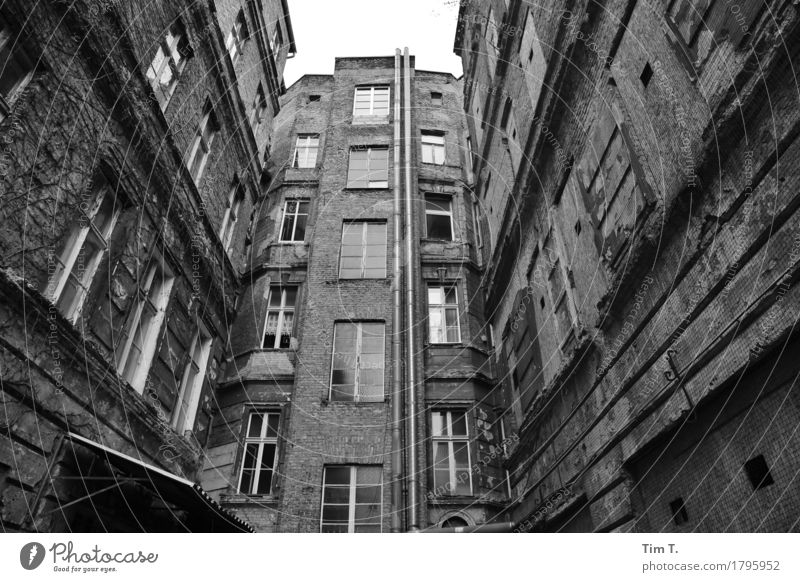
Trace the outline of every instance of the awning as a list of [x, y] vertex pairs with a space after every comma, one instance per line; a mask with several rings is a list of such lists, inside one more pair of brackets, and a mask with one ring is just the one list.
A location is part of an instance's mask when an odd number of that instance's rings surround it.
[[197, 484], [186, 479], [90, 440], [71, 432], [66, 435], [71, 441], [93, 451], [114, 467], [129, 476], [138, 479], [150, 489], [164, 500], [192, 513], [207, 516], [210, 527], [215, 532], [246, 532], [253, 533], [254, 529], [247, 523], [223, 508], [214, 500]]

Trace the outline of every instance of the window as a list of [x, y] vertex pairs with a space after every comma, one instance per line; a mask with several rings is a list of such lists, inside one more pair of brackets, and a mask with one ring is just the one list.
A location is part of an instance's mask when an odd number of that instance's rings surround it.
[[381, 533], [382, 499], [382, 466], [350, 466], [326, 466], [324, 470], [321, 527], [321, 533]]
[[12, 33], [12, 28], [0, 13], [0, 123], [8, 116], [14, 103], [19, 97], [33, 76], [34, 64], [26, 52], [24, 46], [16, 34]]
[[227, 203], [222, 222], [222, 227], [219, 236], [225, 250], [229, 250], [240, 208], [245, 195], [243, 186], [237, 180], [230, 192]]
[[253, 131], [255, 133], [266, 117], [267, 108], [267, 104], [262, 84], [259, 82], [252, 107], [251, 113], [250, 124]]
[[647, 62], [644, 67], [640, 76], [640, 80], [642, 83], [644, 88], [647, 88], [653, 76], [654, 72], [649, 62]]
[[384, 398], [384, 323], [340, 322], [334, 325], [334, 343], [330, 399], [336, 401], [367, 402], [382, 402]]
[[214, 112], [209, 100], [207, 100], [204, 109], [204, 113], [197, 130], [187, 165], [192, 176], [196, 183], [200, 180], [209, 157], [211, 145], [219, 129]]
[[518, 134], [513, 112], [509, 110], [506, 122], [505, 131], [509, 152], [512, 162], [512, 170], [515, 174], [519, 168], [522, 156], [522, 152], [520, 148]]
[[84, 209], [83, 205], [79, 205], [80, 213], [77, 224], [72, 230], [59, 257], [50, 257], [54, 262], [52, 275], [48, 283], [46, 294], [66, 318], [73, 322], [77, 320], [95, 274], [103, 256], [109, 247], [109, 239], [119, 215], [120, 208], [115, 195], [103, 180], [91, 205]]
[[487, 56], [489, 63], [489, 71], [492, 76], [495, 72], [498, 48], [498, 31], [493, 9], [490, 7], [488, 14], [485, 35], [487, 43]]
[[355, 90], [354, 111], [353, 113], [354, 117], [374, 116], [389, 116], [390, 98], [390, 90], [388, 86], [369, 86], [367, 87], [357, 87]]
[[178, 24], [173, 24], [161, 40], [157, 51], [147, 71], [146, 75], [157, 98], [163, 112], [177, 85], [178, 78], [186, 63], [186, 59], [189, 55], [189, 49], [186, 38]]
[[481, 212], [479, 203], [476, 200], [473, 204], [473, 218], [475, 235], [476, 243], [478, 248], [483, 248], [483, 242], [481, 222]]
[[446, 196], [431, 194], [425, 194], [426, 214], [426, 235], [428, 239], [451, 241], [453, 240], [453, 232], [452, 199], [450, 196]]
[[438, 92], [431, 92], [431, 102], [432, 106], [442, 106], [443, 102], [443, 98], [442, 93]]
[[292, 167], [297, 168], [315, 168], [319, 146], [319, 134], [300, 134], [297, 137]]
[[433, 411], [432, 416], [433, 474], [434, 480], [434, 490], [437, 495], [472, 495], [472, 475], [470, 459], [468, 430], [466, 413], [462, 411]]
[[321, 96], [319, 95], [309, 95], [308, 99], [309, 103], [316, 102], [320, 102], [321, 98]]
[[123, 349], [119, 353], [117, 370], [132, 386], [137, 392], [143, 393], [146, 377], [151, 363], [174, 278], [162, 258], [154, 258], [138, 288], [137, 297], [127, 323], [123, 331], [122, 340]]
[[209, 333], [201, 322], [190, 347], [190, 358], [184, 371], [178, 401], [178, 407], [175, 411], [173, 422], [173, 426], [180, 435], [193, 428], [200, 397], [212, 340]]
[[343, 226], [339, 275], [339, 279], [355, 279], [386, 278], [386, 245], [387, 227], [386, 223], [370, 222], [345, 222]]
[[547, 63], [536, 28], [533, 14], [528, 10], [526, 17], [524, 30], [521, 41], [519, 55], [521, 68], [525, 79], [532, 109], [536, 108], [543, 88], [547, 67]]
[[240, 10], [233, 26], [230, 31], [226, 40], [226, 48], [232, 60], [234, 64], [243, 53], [244, 49], [244, 44], [248, 37], [247, 26], [243, 10]]
[[287, 200], [285, 202], [280, 237], [280, 242], [302, 242], [304, 241], [309, 209], [309, 202], [298, 200]]
[[534, 273], [534, 283], [542, 287], [546, 286], [549, 292], [556, 328], [560, 339], [560, 346], [562, 350], [573, 334], [574, 321], [570, 306], [570, 299], [567, 287], [566, 276], [562, 268], [559, 255], [556, 251], [554, 236], [552, 231], [547, 237], [542, 247], [542, 255], [537, 261], [537, 267]]
[[674, 524], [680, 526], [688, 522], [689, 518], [685, 503], [682, 497], [678, 497], [669, 503], [670, 511], [672, 515]]
[[467, 171], [468, 179], [471, 183], [474, 179], [473, 172], [473, 154], [472, 141], [470, 137], [467, 137], [466, 140], [467, 149], [466, 154], [466, 162], [465, 166]]
[[273, 55], [276, 59], [282, 45], [283, 41], [280, 25], [276, 22], [276, 26], [272, 36], [269, 40], [270, 44], [270, 49]]
[[442, 165], [445, 163], [445, 142], [444, 135], [438, 133], [426, 132], [422, 132], [422, 159], [423, 163]]
[[244, 451], [238, 489], [240, 493], [247, 495], [271, 495], [278, 457], [277, 451], [280, 419], [280, 413], [276, 411], [259, 411], [249, 413], [247, 420], [247, 430], [244, 442]]
[[744, 468], [753, 490], [757, 490], [765, 488], [775, 483], [774, 478], [772, 477], [770, 469], [763, 455], [759, 455], [745, 462]]
[[298, 286], [271, 286], [269, 292], [268, 307], [262, 348], [267, 349], [290, 349], [294, 322], [295, 308], [298, 291]]
[[388, 188], [388, 147], [384, 146], [351, 147], [350, 153], [347, 188]]
[[456, 285], [445, 286], [439, 285], [429, 285], [428, 290], [429, 324], [430, 342], [435, 344], [456, 343], [461, 342], [458, 308], [458, 297]]

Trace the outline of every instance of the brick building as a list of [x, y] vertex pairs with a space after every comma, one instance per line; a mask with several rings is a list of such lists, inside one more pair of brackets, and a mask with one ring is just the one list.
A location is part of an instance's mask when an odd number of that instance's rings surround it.
[[174, 531], [381, 532], [470, 527], [520, 531], [798, 531], [800, 518], [797, 375], [800, 236], [797, 159], [800, 110], [790, 77], [799, 52], [798, 9], [790, 0], [761, 0], [738, 5], [722, 0], [556, 0], [546, 3], [500, 0], [461, 3], [455, 46], [465, 77], [416, 69], [413, 56], [337, 58], [333, 75], [306, 75], [286, 90], [281, 71], [296, 49], [286, 0], [134, 3], [49, 1], [33, 6], [11, 0], [0, 7], [0, 414], [0, 525], [4, 531]]
[[204, 485], [221, 503], [263, 531], [403, 531], [435, 523], [485, 523], [506, 500], [498, 458], [478, 474], [461, 474], [499, 442], [480, 287], [484, 264], [476, 234], [467, 135], [461, 99], [462, 84], [451, 75], [414, 69], [414, 57], [401, 57], [337, 58], [333, 76], [306, 75], [288, 89], [275, 122], [269, 194], [257, 215], [251, 263], [231, 336], [232, 362], [218, 387], [219, 408], [209, 443]]
[[486, 316], [493, 330], [506, 433], [517, 435], [506, 461], [513, 498], [495, 519], [514, 522], [521, 531], [795, 531], [800, 527], [800, 495], [794, 483], [799, 470], [797, 374], [800, 236], [797, 192], [800, 112], [792, 70], [800, 45], [797, 5], [783, 0], [746, 2], [672, 0], [591, 2], [582, 0], [539, 3], [494, 0], [462, 3], [455, 49], [464, 64], [465, 106], [475, 153], [475, 192], [487, 218], [489, 246], [485, 284]]
[[230, 324], [250, 244], [249, 220], [265, 188], [271, 118], [278, 112], [285, 59], [296, 50], [285, 1], [164, 2], [143, 4], [124, 0], [112, 2], [4, 2], [0, 10], [0, 132], [2, 139], [0, 253], [0, 521], [3, 531], [213, 531], [249, 529], [246, 524], [221, 508], [196, 485], [211, 422], [213, 395], [226, 355]]

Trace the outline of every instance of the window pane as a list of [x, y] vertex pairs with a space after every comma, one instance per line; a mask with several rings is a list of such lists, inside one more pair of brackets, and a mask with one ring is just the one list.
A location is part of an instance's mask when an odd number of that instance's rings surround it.
[[327, 486], [324, 490], [324, 503], [333, 503], [346, 504], [349, 502], [350, 492], [350, 486]]
[[357, 468], [357, 484], [362, 485], [362, 484], [373, 485], [382, 483], [382, 466], [361, 466]]
[[254, 470], [257, 464], [258, 444], [251, 443], [246, 445], [245, 449], [245, 453], [243, 462], [243, 466], [245, 470]]
[[450, 216], [427, 214], [427, 236], [429, 239], [442, 240], [448, 241], [452, 240], [452, 234]]
[[275, 444], [264, 444], [263, 448], [259, 481], [257, 494], [269, 494], [271, 491], [271, 485], [273, 473], [273, 467], [275, 458], [276, 446]]
[[461, 412], [451, 412], [451, 435], [456, 436], [467, 436], [467, 428], [466, 417], [465, 413]]
[[367, 504], [380, 504], [381, 500], [381, 488], [380, 484], [375, 486], [359, 486], [356, 490], [356, 503]]
[[349, 505], [325, 505], [323, 509], [323, 521], [327, 523], [348, 523], [349, 519]]
[[355, 384], [342, 385], [338, 385], [334, 384], [331, 391], [331, 396], [332, 400], [339, 401], [355, 401]]
[[294, 216], [290, 215], [285, 215], [281, 232], [281, 237], [280, 237], [282, 241], [292, 241], [294, 226]]
[[266, 433], [266, 437], [269, 438], [277, 437], [280, 419], [280, 415], [276, 413], [267, 415], [268, 425]]
[[432, 432], [433, 436], [445, 436], [445, 413], [439, 412], [432, 412]]
[[329, 485], [334, 484], [344, 485], [345, 484], [349, 485], [350, 481], [350, 475], [351, 471], [349, 466], [347, 467], [327, 467], [325, 471], [325, 483]]

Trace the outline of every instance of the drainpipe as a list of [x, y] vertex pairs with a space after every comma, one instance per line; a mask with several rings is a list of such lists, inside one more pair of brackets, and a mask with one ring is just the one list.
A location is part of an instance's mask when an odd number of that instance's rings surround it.
[[392, 346], [393, 375], [392, 391], [392, 429], [391, 433], [392, 497], [391, 531], [396, 533], [402, 530], [401, 514], [403, 505], [402, 494], [403, 479], [401, 429], [403, 409], [402, 364], [402, 280], [401, 247], [402, 218], [401, 213], [401, 109], [400, 105], [401, 85], [401, 50], [396, 48], [395, 60], [394, 151], [394, 200], [393, 217], [394, 221], [392, 298], [393, 302]]
[[412, 161], [411, 138], [411, 94], [409, 49], [404, 47], [404, 134], [405, 156], [405, 211], [406, 273], [405, 277], [406, 289], [406, 318], [405, 322], [407, 345], [406, 377], [408, 429], [407, 435], [408, 451], [407, 475], [408, 483], [408, 531], [419, 531], [419, 481], [417, 451], [417, 414], [416, 391], [417, 387], [415, 325], [415, 248], [411, 165]]

